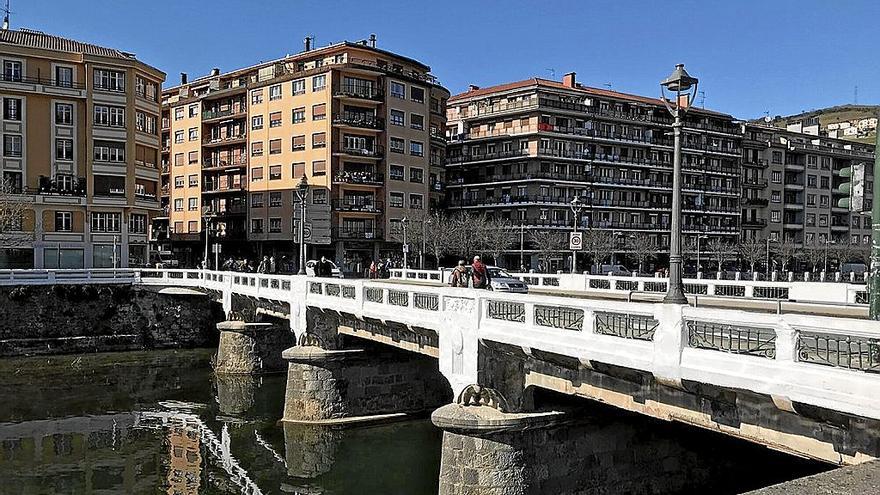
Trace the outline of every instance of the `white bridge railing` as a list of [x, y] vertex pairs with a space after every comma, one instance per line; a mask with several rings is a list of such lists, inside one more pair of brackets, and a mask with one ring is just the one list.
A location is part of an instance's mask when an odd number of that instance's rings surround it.
[[393, 282], [193, 270], [122, 270], [84, 274], [75, 282], [72, 273], [59, 274], [0, 271], [0, 285], [50, 283], [61, 280], [65, 283], [102, 283], [114, 280], [146, 285], [191, 287], [218, 292], [226, 303], [236, 294], [290, 304], [291, 313], [302, 314], [305, 306], [340, 312], [351, 321], [368, 326], [370, 321], [393, 322], [434, 331], [438, 337], [427, 343], [439, 349], [440, 367], [454, 385], [476, 382], [476, 341], [482, 339], [573, 357], [585, 362], [599, 362], [648, 372], [669, 384], [686, 380], [766, 394], [787, 402], [801, 403], [880, 420], [880, 323], [871, 320], [796, 314], [776, 314], [692, 307], [650, 302], [630, 302], [533, 294], [523, 295], [433, 285], [403, 284]]
[[[683, 279], [686, 294], [690, 295], [731, 298], [748, 298], [779, 301], [795, 301], [842, 305], [868, 305], [866, 285], [853, 283], [726, 280], [701, 278], [697, 279]], [[571, 274], [510, 273], [515, 277], [534, 287], [549, 291], [607, 292], [625, 294], [636, 292], [663, 294], [667, 289], [668, 278], [652, 277], [629, 277], [605, 275]], [[451, 269], [425, 270], [414, 270], [392, 269], [390, 273], [392, 279], [422, 282], [449, 283]]]

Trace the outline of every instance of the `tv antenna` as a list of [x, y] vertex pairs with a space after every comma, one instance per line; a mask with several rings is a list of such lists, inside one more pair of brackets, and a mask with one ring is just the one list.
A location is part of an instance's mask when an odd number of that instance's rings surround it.
[[555, 79], [555, 69], [553, 68], [548, 68], [544, 70], [548, 72], [549, 72], [551, 79]]
[[700, 98], [700, 104], [701, 108], [705, 109], [705, 100], [706, 96], [705, 92], [701, 90], [701, 91], [698, 92], [698, 94]]
[[10, 7], [9, 0], [5, 0], [5, 6], [2, 10], [4, 14], [4, 17], [2, 26], [2, 30], [8, 30], [9, 28], [9, 15], [11, 12]]
[[608, 82], [602, 85], [609, 90], [613, 89], [612, 88], [612, 83]]

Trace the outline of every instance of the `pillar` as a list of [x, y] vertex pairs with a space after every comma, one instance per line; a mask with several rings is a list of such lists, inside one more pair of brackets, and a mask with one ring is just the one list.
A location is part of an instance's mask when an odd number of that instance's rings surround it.
[[252, 323], [240, 321], [225, 321], [217, 324], [217, 328], [220, 332], [220, 340], [214, 367], [216, 373], [225, 374], [250, 374], [283, 371], [285, 363], [281, 356], [280, 350], [290, 345], [294, 342], [293, 334], [283, 325], [274, 325], [270, 323]]

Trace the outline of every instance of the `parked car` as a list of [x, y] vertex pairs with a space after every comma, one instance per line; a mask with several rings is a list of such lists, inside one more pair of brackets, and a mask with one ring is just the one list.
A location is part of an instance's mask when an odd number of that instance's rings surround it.
[[840, 272], [846, 274], [852, 272], [859, 276], [863, 275], [867, 271], [867, 266], [863, 263], [843, 263], [840, 267]]
[[[316, 276], [316, 268], [319, 262], [318, 260], [310, 260], [306, 262], [306, 272], [307, 276]], [[343, 273], [332, 260], [327, 260], [331, 265], [331, 277], [336, 278], [343, 278]]]
[[601, 265], [593, 265], [591, 268], [591, 273], [595, 275], [608, 275], [610, 274], [614, 276], [632, 276], [632, 272], [624, 266], [619, 264], [605, 264]]
[[529, 289], [527, 284], [509, 274], [505, 269], [495, 266], [487, 266], [490, 278], [490, 285], [489, 289], [494, 291], [520, 293], [528, 293]]
[[179, 267], [179, 260], [175, 259], [170, 251], [159, 251], [153, 254], [153, 264], [156, 269], [175, 269]]

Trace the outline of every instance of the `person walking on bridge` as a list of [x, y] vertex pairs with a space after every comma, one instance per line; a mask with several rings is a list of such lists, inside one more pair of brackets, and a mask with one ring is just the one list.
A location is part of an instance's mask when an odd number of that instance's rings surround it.
[[472, 275], [473, 287], [477, 289], [488, 289], [490, 282], [490, 277], [487, 268], [482, 262], [480, 256], [474, 256], [472, 266]]
[[464, 260], [459, 260], [457, 267], [453, 271], [451, 275], [450, 282], [450, 286], [455, 287], [464, 288], [468, 288], [468, 272]]

